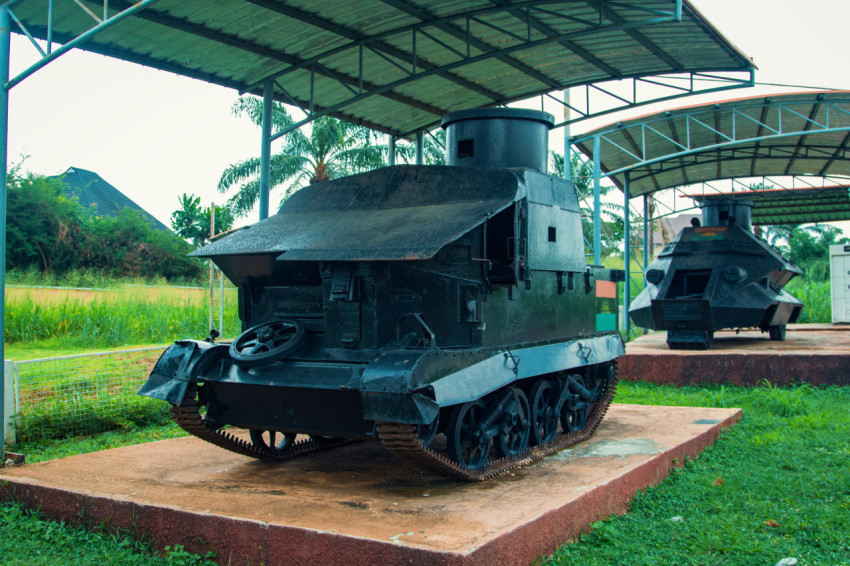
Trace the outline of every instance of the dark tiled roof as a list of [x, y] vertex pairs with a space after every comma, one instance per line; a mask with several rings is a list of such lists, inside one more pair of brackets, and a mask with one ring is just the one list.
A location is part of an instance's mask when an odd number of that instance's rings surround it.
[[67, 197], [78, 198], [81, 205], [90, 209], [94, 208], [98, 216], [117, 217], [125, 207], [139, 212], [154, 228], [163, 231], [169, 231], [168, 227], [158, 220], [121, 192], [102, 178], [97, 173], [76, 167], [70, 167], [65, 173], [52, 177], [59, 180], [63, 186], [63, 192]]

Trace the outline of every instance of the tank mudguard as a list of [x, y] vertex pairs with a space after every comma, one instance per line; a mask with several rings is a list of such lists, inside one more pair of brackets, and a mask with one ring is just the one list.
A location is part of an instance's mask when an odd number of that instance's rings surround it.
[[160, 357], [147, 381], [137, 394], [166, 401], [174, 405], [178, 405], [182, 402], [187, 390], [189, 383], [198, 381], [192, 377], [201, 375], [206, 367], [227, 355], [228, 346], [204, 341], [188, 340], [180, 340], [171, 345]]
[[436, 402], [442, 407], [470, 401], [481, 397], [514, 381], [562, 371], [567, 371], [610, 361], [624, 354], [624, 345], [619, 332], [611, 334], [589, 337], [542, 345], [511, 349], [501, 348], [488, 358], [452, 374], [437, 378], [431, 384]]
[[392, 351], [384, 354], [367, 368], [360, 383], [364, 418], [382, 422], [399, 422], [415, 424], [428, 424], [435, 418], [440, 408], [480, 398], [516, 380], [608, 362], [624, 354], [624, 344], [618, 332], [550, 344], [512, 348], [494, 348], [467, 350]]

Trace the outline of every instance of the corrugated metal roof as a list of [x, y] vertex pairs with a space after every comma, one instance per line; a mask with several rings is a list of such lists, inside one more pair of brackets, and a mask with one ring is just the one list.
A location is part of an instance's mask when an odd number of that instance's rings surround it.
[[137, 212], [155, 229], [168, 232], [169, 228], [120, 191], [94, 172], [77, 167], [71, 167], [62, 174], [51, 177], [60, 181], [65, 195], [71, 198], [77, 198], [81, 205], [100, 216], [113, 217], [118, 217], [124, 208], [128, 208]]
[[731, 193], [716, 193], [700, 195], [683, 195], [701, 202], [734, 198], [753, 201], [752, 216], [752, 224], [758, 225], [799, 224], [850, 220], [850, 185], [817, 188], [811, 187], [787, 189], [771, 189], [756, 191], [742, 191]]
[[[260, 95], [265, 79], [275, 79], [275, 98], [395, 134], [408, 134], [422, 128], [436, 126], [441, 116], [449, 111], [497, 105], [543, 93], [604, 80], [682, 72], [749, 71], [753, 63], [721, 35], [685, 0], [679, 21], [675, 21], [677, 3], [671, 0], [568, 1], [564, 0], [526, 0], [507, 3], [495, 0], [285, 0], [159, 0], [82, 43], [80, 48]], [[65, 43], [93, 28], [94, 19], [71, 1], [53, 3], [53, 41]], [[22, 0], [13, 5], [14, 13], [35, 37], [47, 38], [47, 2]], [[111, 13], [133, 6], [128, 1], [109, 0]], [[93, 11], [102, 10], [102, 2], [90, 2]]]
[[619, 188], [623, 189], [628, 173], [630, 197], [638, 196], [665, 189], [724, 179], [737, 179], [767, 176], [798, 176], [837, 177], [850, 176], [848, 145], [850, 141], [850, 91], [828, 91], [753, 97], [702, 106], [687, 107], [624, 121], [576, 137], [576, 144], [585, 155], [593, 159], [593, 137], [600, 137], [600, 167]]

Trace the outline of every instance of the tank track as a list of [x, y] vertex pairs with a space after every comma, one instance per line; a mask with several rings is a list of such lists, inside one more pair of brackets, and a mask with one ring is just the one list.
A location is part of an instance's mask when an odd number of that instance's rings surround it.
[[[377, 429], [379, 441], [390, 451], [420, 466], [440, 475], [471, 482], [483, 481], [539, 459], [590, 438], [606, 414], [615, 393], [618, 380], [615, 361], [613, 376], [606, 383], [599, 399], [591, 408], [586, 425], [579, 431], [564, 433], [544, 445], [531, 447], [522, 455], [511, 458], [503, 458], [492, 461], [485, 467], [472, 469], [458, 465], [442, 454], [422, 445], [415, 425], [392, 423], [378, 423]], [[342, 446], [357, 441], [344, 438], [322, 439], [303, 439], [282, 450], [274, 450], [256, 445], [208, 423], [200, 413], [200, 405], [196, 396], [196, 387], [193, 383], [180, 405], [171, 407], [172, 418], [183, 430], [194, 436], [219, 447], [238, 454], [267, 461], [287, 461]]]
[[415, 425], [392, 423], [378, 423], [378, 438], [392, 452], [438, 474], [470, 482], [484, 481], [583, 441], [591, 437], [607, 412], [615, 393], [618, 379], [615, 365], [615, 373], [606, 383], [599, 399], [592, 407], [588, 415], [586, 425], [580, 430], [568, 433], [563, 433], [544, 445], [531, 447], [524, 453], [512, 458], [502, 458], [490, 461], [486, 467], [472, 469], [461, 466], [444, 455], [422, 445], [419, 439]]
[[298, 440], [287, 448], [279, 450], [254, 445], [253, 443], [212, 425], [205, 420], [200, 413], [200, 405], [196, 397], [197, 386], [192, 384], [181, 405], [171, 407], [171, 414], [173, 419], [180, 428], [192, 435], [212, 444], [238, 454], [267, 461], [285, 461], [323, 451], [354, 442], [356, 440], [341, 438], [314, 438]]

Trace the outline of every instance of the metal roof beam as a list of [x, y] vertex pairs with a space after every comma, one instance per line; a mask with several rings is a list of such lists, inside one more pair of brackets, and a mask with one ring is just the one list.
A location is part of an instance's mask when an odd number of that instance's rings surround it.
[[[137, 14], [140, 18], [174, 29], [249, 52], [290, 65], [300, 65], [304, 63], [303, 59], [276, 50], [270, 49], [225, 33], [149, 10]], [[363, 88], [370, 91], [376, 89], [376, 85], [363, 81], [361, 77], [352, 77], [347, 75], [331, 73], [322, 68], [312, 68], [309, 72], [330, 78], [340, 83]], [[392, 92], [381, 92], [384, 97], [439, 116], [443, 115], [445, 111], [409, 97]], [[252, 88], [245, 85], [239, 85], [238, 89], [245, 93]], [[113, 4], [121, 5], [126, 3], [113, 0]], [[308, 100], [305, 105], [311, 105]]]
[[[290, 6], [286, 6], [271, 0], [246, 0], [251, 3], [268, 10], [282, 14], [349, 39], [355, 41], [367, 40], [369, 38], [359, 32], [296, 8]], [[500, 95], [452, 73], [444, 73], [444, 78], [495, 101], [499, 99]], [[408, 60], [412, 55], [381, 41], [375, 41], [370, 44], [371, 49], [384, 53], [400, 60]], [[422, 59], [417, 59], [416, 64], [422, 68], [428, 70], [436, 68], [436, 66]]]
[[[559, 43], [567, 49], [577, 54], [583, 59], [601, 70], [612, 77], [619, 77], [623, 75], [621, 71], [597, 57], [572, 41], [564, 40]], [[533, 16], [530, 7], [524, 11], [513, 8], [508, 8], [508, 12], [516, 18], [520, 20], [524, 20], [540, 32], [550, 37], [557, 35], [557, 31], [552, 28]], [[509, 7], [510, 5], [507, 0], [489, 0], [492, 4]]]
[[[461, 29], [447, 22], [434, 25], [439, 29], [467, 43], [468, 54], [470, 46], [485, 52], [492, 52], [496, 48], [471, 36], [466, 29]], [[558, 88], [562, 86], [557, 81], [511, 57], [498, 55], [497, 59], [509, 65], [519, 71], [552, 88]], [[432, 14], [403, 0], [381, 0], [382, 2], [424, 22], [435, 19]]]
[[[47, 54], [42, 51], [42, 57], [34, 64], [5, 83], [4, 88], [8, 91], [38, 70], [72, 49], [85, 43], [104, 30], [109, 28], [130, 16], [139, 14], [158, 0], [143, 0], [134, 4], [125, 6], [122, 10], [110, 17], [106, 13], [108, 3], [104, 0], [104, 18], [92, 28], [68, 41], [60, 48], [54, 51], [49, 47]], [[52, 39], [52, 18], [48, 23], [46, 37]], [[26, 35], [35, 43], [29, 32], [25, 31]], [[20, 23], [22, 31], [26, 29]], [[10, 8], [6, 8], [11, 12]]]
[[847, 157], [847, 150], [848, 142], [850, 142], [850, 133], [849, 131], [840, 144], [835, 150], [833, 154], [820, 170], [818, 175], [824, 176], [833, 162], [840, 158], [845, 160]]
[[[681, 63], [670, 56], [662, 49], [635, 29], [624, 30], [627, 34], [660, 60], [669, 66], [676, 72], [684, 72], [684, 67]], [[604, 1], [594, 0], [584, 0], [588, 5], [598, 10], [601, 18], [605, 18], [616, 24], [622, 25], [627, 22], [614, 11], [608, 7]]]

